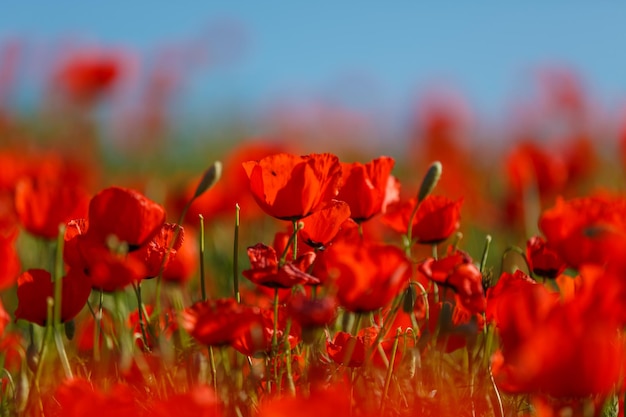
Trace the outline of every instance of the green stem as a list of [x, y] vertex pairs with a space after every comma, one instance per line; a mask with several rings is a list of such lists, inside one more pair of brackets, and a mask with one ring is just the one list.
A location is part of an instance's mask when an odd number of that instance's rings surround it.
[[296, 393], [295, 384], [294, 385], [291, 360], [292, 362], [291, 347], [289, 340], [289, 336], [291, 329], [292, 322], [290, 317], [287, 321], [283, 338], [284, 340], [284, 346], [286, 353], [287, 359], [286, 357], [287, 377], [288, 387], [290, 395], [295, 397]]
[[200, 254], [199, 252], [200, 260], [199, 258], [200, 276], [201, 298], [203, 302], [207, 301], [208, 297], [207, 296], [205, 280], [205, 267], [204, 263], [205, 245], [205, 236], [204, 217], [199, 213], [200, 231]]
[[57, 236], [57, 246], [55, 260], [54, 289], [54, 299], [53, 322], [54, 326], [61, 324], [62, 290], [63, 268], [64, 265], [63, 260], [64, 236], [65, 232], [65, 225], [59, 225], [59, 232]]
[[489, 372], [490, 380], [492, 384], [496, 398], [498, 405], [498, 409], [500, 417], [504, 417], [504, 413], [502, 400], [498, 389], [493, 375], [491, 366], [489, 364], [489, 369], [488, 367]]
[[361, 321], [363, 315], [360, 313], [356, 313], [355, 324], [354, 322], [353, 332], [354, 336], [348, 340], [342, 363], [347, 367], [348, 366], [353, 354], [356, 347], [358, 331], [359, 331]]
[[485, 238], [485, 244], [482, 255], [480, 265], [480, 273], [484, 273], [486, 265], [489, 250], [492, 239], [491, 235], [487, 235]]
[[240, 217], [240, 208], [239, 204], [235, 204], [235, 222], [234, 237], [233, 260], [233, 274], [234, 292], [237, 303], [241, 303], [241, 299], [239, 289], [239, 274], [238, 270], [239, 254], [239, 239]]
[[101, 354], [100, 349], [100, 338], [102, 322], [103, 310], [103, 304], [104, 294], [102, 288], [99, 291], [99, 302], [98, 309], [94, 317], [95, 324], [94, 333], [94, 344], [93, 357], [96, 362], [100, 361]]
[[61, 332], [59, 327], [56, 327], [54, 334], [55, 342], [57, 349], [62, 365], [66, 378], [71, 379], [73, 378], [73, 374], [71, 369], [66, 351], [64, 345]]
[[297, 258], [298, 244], [297, 234], [300, 229], [297, 221], [292, 221], [293, 231], [294, 238], [293, 239], [293, 248], [292, 259], [295, 261]]
[[281, 266], [285, 264], [287, 255], [289, 249], [292, 248], [293, 253], [292, 256], [294, 261], [297, 257], [297, 234], [299, 230], [303, 227], [303, 224], [295, 221], [293, 221], [293, 232], [290, 236], [288, 241], [281, 255], [279, 262]]
[[209, 354], [210, 366], [214, 391], [217, 393], [217, 372], [214, 353], [213, 348], [212, 346], [209, 346]]
[[396, 335], [392, 349], [392, 353], [386, 375], [383, 393], [381, 399], [380, 410], [379, 414], [382, 415], [384, 414], [385, 405], [385, 401], [387, 397], [390, 383], [392, 375], [399, 341], [399, 337], [401, 333], [401, 329], [399, 327], [396, 331]]
[[41, 347], [38, 356], [39, 357], [36, 370], [29, 384], [30, 387], [29, 392], [29, 399], [26, 403], [30, 403], [30, 397], [35, 391], [35, 387], [39, 392], [39, 382], [43, 369], [43, 367], [46, 361], [47, 351], [47, 347], [53, 328], [52, 318], [53, 316], [54, 300], [48, 296], [47, 301], [47, 314], [48, 320], [47, 320], [44, 334]]
[[133, 287], [135, 291], [137, 302], [138, 319], [142, 338], [143, 343], [144, 351], [150, 351], [150, 348], [148, 344], [148, 340], [144, 322], [143, 307], [141, 292], [141, 282], [133, 283]]
[[278, 288], [275, 288], [274, 291], [273, 310], [274, 314], [273, 325], [273, 332], [271, 344], [271, 356], [274, 357], [278, 349], [278, 340], [277, 336], [278, 328], [278, 312], [279, 296], [279, 292]]

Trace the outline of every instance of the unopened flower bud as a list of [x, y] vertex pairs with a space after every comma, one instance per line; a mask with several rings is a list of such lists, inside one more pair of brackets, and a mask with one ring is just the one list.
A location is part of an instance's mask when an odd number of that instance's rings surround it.
[[439, 180], [442, 174], [442, 164], [438, 161], [434, 161], [429, 167], [421, 183], [418, 195], [418, 203], [424, 200], [432, 191], [435, 187]]
[[212, 187], [220, 179], [222, 171], [222, 164], [220, 161], [216, 161], [205, 171], [196, 189], [192, 200], [196, 199], [206, 191]]

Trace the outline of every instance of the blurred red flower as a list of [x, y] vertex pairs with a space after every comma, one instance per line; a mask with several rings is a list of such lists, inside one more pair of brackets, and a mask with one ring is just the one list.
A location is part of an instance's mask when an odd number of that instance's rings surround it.
[[[232, 347], [241, 353], [247, 356], [258, 356], [259, 352], [269, 355], [271, 351], [274, 332], [274, 313], [272, 309], [261, 309], [258, 318], [259, 320], [254, 325], [246, 327], [242, 333], [233, 341]], [[278, 308], [277, 331], [276, 335], [279, 345], [279, 351], [283, 349], [285, 342], [284, 338], [287, 325], [288, 316], [286, 308], [282, 306]], [[291, 322], [287, 338], [290, 348], [294, 349], [301, 339], [301, 329], [297, 322]]]
[[163, 272], [162, 278], [168, 282], [175, 282], [181, 284], [188, 282], [193, 276], [199, 268], [199, 243], [196, 232], [187, 226], [185, 228], [185, 237], [181, 245], [176, 251], [175, 257], [170, 254], [166, 267]]
[[[262, 404], [258, 413], [258, 417], [292, 417], [296, 415], [303, 417], [315, 417], [335, 415], [340, 416], [347, 416], [351, 414], [350, 395], [347, 387], [343, 384], [338, 384], [323, 390], [314, 390], [306, 397], [300, 394], [294, 397], [283, 396]], [[360, 413], [356, 415], [364, 416]]]
[[[15, 312], [15, 318], [25, 320], [43, 326], [47, 323], [48, 316], [47, 312], [48, 308], [47, 299], [54, 297], [54, 287], [50, 273], [42, 269], [30, 269], [19, 276], [17, 293], [18, 301], [18, 306]], [[61, 322], [65, 322], [75, 317], [84, 307], [91, 292], [91, 283], [89, 277], [85, 276], [81, 270], [70, 269], [62, 279], [61, 312]]]
[[530, 268], [533, 273], [539, 276], [547, 278], [555, 279], [566, 269], [567, 265], [554, 250], [552, 250], [545, 240], [539, 236], [534, 236], [527, 241], [526, 250], [526, 257]]
[[394, 298], [409, 281], [411, 274], [411, 266], [403, 251], [392, 245], [375, 244], [359, 240], [355, 242], [336, 242], [324, 253], [324, 261], [329, 277], [337, 289], [337, 297], [340, 305], [352, 312], [368, 312], [376, 310], [384, 306]]
[[337, 316], [337, 303], [334, 297], [328, 296], [317, 297], [313, 299], [304, 294], [300, 293], [290, 299], [287, 306], [289, 315], [303, 328], [309, 328], [322, 327], [331, 324]]
[[131, 251], [147, 243], [158, 234], [165, 221], [165, 211], [162, 206], [152, 201], [137, 191], [118, 187], [110, 187], [101, 191], [92, 198], [89, 205], [88, 219], [89, 227], [87, 234], [99, 242], [106, 243], [108, 238], [113, 235], [121, 242], [127, 242]]
[[167, 268], [172, 260], [176, 258], [184, 239], [184, 231], [182, 227], [178, 225], [170, 223], [164, 223], [161, 227], [156, 235], [149, 241], [138, 249], [128, 254], [146, 265], [146, 271], [144, 278], [153, 278], [159, 275], [162, 269]]
[[487, 296], [486, 317], [488, 321], [495, 321], [497, 324], [500, 320], [500, 311], [509, 308], [507, 301], [507, 297], [516, 293], [527, 291], [528, 286], [533, 286], [538, 283], [522, 271], [518, 269], [513, 273], [503, 272], [495, 285], [487, 289]]
[[52, 411], [59, 411], [53, 415], [62, 415], [66, 417], [82, 417], [87, 415], [98, 416], [111, 416], [126, 417], [147, 415], [143, 412], [145, 400], [139, 397], [138, 392], [119, 382], [114, 384], [106, 391], [93, 386], [91, 382], [82, 378], [72, 378], [64, 381], [56, 388], [51, 406], [45, 414], [53, 414]]
[[187, 392], [171, 395], [166, 399], [155, 402], [151, 404], [152, 417], [169, 417], [173, 416], [182, 417], [219, 417], [223, 415], [221, 403], [219, 398], [211, 388], [205, 385], [192, 386]]
[[492, 357], [493, 371], [500, 388], [509, 392], [520, 393], [542, 393], [557, 398], [587, 397], [591, 395], [608, 396], [622, 381], [626, 359], [626, 342], [620, 331], [621, 325], [617, 319], [608, 315], [594, 303], [580, 302], [586, 297], [578, 297], [560, 304], [558, 294], [549, 292], [541, 285], [531, 285], [503, 296], [508, 306], [499, 311], [498, 331], [502, 340], [502, 349]]
[[204, 345], [215, 346], [230, 345], [252, 327], [256, 327], [260, 326], [261, 320], [259, 309], [246, 306], [239, 304], [233, 299], [228, 298], [212, 301], [198, 302], [184, 310], [182, 314], [182, 324], [184, 329], [195, 339]]
[[17, 229], [14, 232], [7, 236], [0, 235], [0, 259], [3, 259], [0, 263], [0, 290], [8, 288], [14, 285], [21, 271], [21, 263], [15, 246], [15, 242], [17, 237]]
[[11, 318], [7, 311], [5, 309], [0, 299], [0, 339], [4, 335], [4, 331], [6, 326], [11, 320]]
[[[343, 364], [347, 360], [346, 366], [353, 367], [358, 367], [364, 364], [366, 360], [366, 354], [373, 354], [372, 346], [377, 336], [379, 330], [375, 327], [371, 326], [360, 330], [356, 337], [346, 332], [340, 331], [336, 333], [332, 341], [328, 340], [326, 344], [326, 349], [329, 356], [336, 364]], [[351, 355], [347, 358], [350, 349], [352, 349]]]
[[[442, 242], [451, 236], [460, 226], [460, 212], [463, 199], [454, 201], [442, 196], [429, 195], [420, 204], [413, 220], [412, 229], [412, 237], [422, 244], [434, 244]], [[408, 201], [392, 204], [383, 218], [383, 222], [400, 233], [406, 233], [408, 229], [410, 217], [416, 205], [417, 199], [413, 198]]]
[[77, 104], [90, 104], [112, 90], [115, 85], [128, 69], [129, 58], [119, 51], [91, 49], [84, 49], [69, 54], [60, 64], [54, 78], [55, 85], [68, 100]]
[[242, 272], [244, 276], [257, 285], [262, 285], [273, 288], [290, 288], [296, 285], [315, 285], [321, 283], [318, 279], [311, 275], [305, 272], [313, 262], [315, 258], [315, 252], [306, 252], [298, 256], [295, 260], [282, 262], [278, 259], [276, 251], [271, 247], [259, 243], [254, 246], [249, 247], [247, 251], [251, 266], [251, 268]]
[[[64, 259], [71, 267], [83, 269], [90, 277], [94, 287], [106, 291], [116, 291], [134, 282], [157, 276], [163, 267], [167, 267], [170, 260], [174, 258], [183, 241], [183, 231], [181, 226], [164, 222], [166, 213], [162, 207], [135, 191], [116, 187], [111, 187], [100, 192], [91, 200], [88, 219], [78, 219], [68, 222], [65, 237]], [[167, 254], [167, 262], [163, 262]]]
[[454, 289], [457, 307], [461, 307], [471, 314], [480, 313], [484, 312], [486, 307], [486, 301], [482, 283], [482, 275], [480, 271], [468, 255], [460, 251], [452, 251], [446, 256], [440, 259], [429, 258], [419, 264], [418, 268], [426, 277], [439, 285]]
[[330, 154], [313, 154], [305, 156], [295, 156], [290, 154], [282, 153], [263, 158], [259, 161], [249, 161], [242, 164], [250, 181], [250, 189], [259, 206], [268, 214], [273, 217], [284, 220], [297, 220], [305, 217], [320, 209], [327, 202], [336, 197], [341, 184], [341, 166], [337, 157]]
[[570, 266], [577, 268], [583, 264], [590, 263], [601, 265], [623, 253], [626, 248], [626, 198], [606, 195], [595, 195], [569, 200], [558, 198], [553, 208], [544, 211], [539, 220], [539, 226], [545, 237], [548, 245]]
[[48, 239], [55, 239], [59, 233], [59, 226], [72, 219], [85, 217], [89, 201], [89, 197], [84, 189], [80, 185], [56, 181], [39, 176], [34, 178], [27, 177], [18, 182], [15, 189], [15, 208], [19, 219], [24, 228], [31, 234]]

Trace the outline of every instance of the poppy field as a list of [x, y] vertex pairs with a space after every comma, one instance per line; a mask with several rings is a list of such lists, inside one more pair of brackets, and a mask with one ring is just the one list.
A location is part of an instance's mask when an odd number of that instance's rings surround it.
[[[626, 391], [626, 197], [624, 187], [626, 123], [600, 124], [578, 82], [562, 72], [542, 89], [542, 99], [531, 104], [542, 111], [507, 128], [507, 143], [478, 141], [453, 103], [427, 102], [418, 109], [406, 141], [381, 152], [356, 137], [336, 138], [336, 142], [316, 140], [314, 133], [284, 126], [268, 135], [234, 129], [219, 133], [222, 137], [194, 147], [170, 140], [164, 103], [147, 94], [145, 113], [132, 123], [133, 141], [106, 145], [106, 136], [114, 135], [97, 115], [121, 76], [117, 56], [78, 55], [61, 62], [40, 109], [25, 116], [7, 104], [0, 107], [0, 416], [216, 416], [251, 417], [288, 416], [623, 416]], [[349, 133], [329, 126], [330, 136]]]

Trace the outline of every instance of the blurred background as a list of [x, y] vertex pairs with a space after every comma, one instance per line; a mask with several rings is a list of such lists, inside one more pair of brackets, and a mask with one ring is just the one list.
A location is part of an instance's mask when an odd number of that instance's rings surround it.
[[[105, 2], [13, 2], [0, 12], [0, 144], [14, 153], [25, 154], [25, 149], [55, 149], [89, 167], [95, 178], [89, 189], [115, 184], [137, 187], [162, 202], [173, 193], [188, 197], [203, 169], [217, 158], [224, 160], [233, 182], [224, 186], [229, 213], [239, 197], [233, 190], [248, 194], [240, 162], [283, 150], [298, 153], [335, 152], [345, 161], [368, 161], [384, 153], [397, 159], [395, 172], [411, 196], [427, 164], [436, 159], [442, 160], [445, 174], [439, 190], [452, 198], [465, 198], [464, 212], [489, 224], [498, 221], [519, 224], [530, 193], [538, 202], [536, 209], [552, 204], [557, 195], [574, 196], [601, 187], [622, 187], [626, 117], [626, 33], [623, 29], [626, 5], [571, 2], [504, 4], [494, 1], [456, 5], [405, 3], [384, 6], [376, 2], [319, 2], [295, 5], [283, 2], [189, 1], [184, 3], [112, 0]], [[526, 229], [533, 229], [533, 215], [526, 210]]]
[[[17, 112], [38, 111], [53, 87], [51, 80], [74, 55], [84, 55], [83, 59], [108, 58], [112, 73], [104, 108], [99, 108], [100, 117], [110, 117], [109, 127], [129, 124], [135, 114], [148, 112], [145, 106], [162, 107], [151, 111], [180, 136], [199, 137], [198, 131], [244, 125], [254, 134], [266, 134], [290, 128], [316, 136], [357, 136], [371, 143], [397, 146], [409, 140], [410, 130], [422, 106], [436, 103], [453, 108], [483, 137], [503, 141], [503, 131], [523, 119], [537, 117], [537, 104], [549, 88], [578, 88], [590, 110], [604, 118], [616, 117], [624, 105], [626, 57], [620, 50], [626, 39], [622, 26], [626, 5], [594, 5], [583, 2], [562, 2], [510, 4], [488, 1], [470, 5], [400, 4], [386, 6], [373, 2], [318, 2], [298, 5], [272, 1], [255, 4], [246, 1], [165, 3], [115, 0], [104, 2], [13, 2], [0, 13], [0, 95], [3, 105]], [[110, 140], [131, 143], [130, 133], [117, 131]]]
[[[281, 227], [262, 212], [251, 196], [242, 163], [282, 151], [298, 154], [333, 152], [344, 162], [367, 162], [383, 154], [396, 158], [393, 174], [401, 183], [400, 200], [415, 197], [426, 168], [434, 159], [443, 162], [443, 175], [434, 192], [462, 204], [463, 247], [479, 260], [486, 234], [492, 234], [495, 254], [512, 244], [522, 246], [528, 237], [538, 234], [537, 218], [562, 197], [568, 199], [600, 192], [623, 192], [626, 188], [626, 66], [624, 21], [626, 5], [577, 2], [445, 4], [316, 1], [297, 5], [286, 2], [202, 1], [170, 2], [109, 0], [105, 2], [60, 0], [53, 2], [20, 1], [0, 6], [0, 243], [10, 248], [17, 235], [16, 197], [33, 188], [33, 219], [59, 209], [71, 193], [81, 196], [83, 213], [63, 213], [63, 220], [85, 217], [88, 197], [111, 185], [136, 189], [166, 207], [169, 222], [184, 215], [185, 233], [194, 237], [201, 213], [207, 224], [207, 262], [216, 276], [229, 276], [232, 266], [232, 224], [237, 204], [241, 209], [241, 248], [263, 241]], [[204, 170], [217, 159], [225, 163], [221, 180], [186, 209]], [[365, 233], [379, 240], [400, 242], [378, 215], [365, 224]], [[18, 238], [23, 266], [38, 265], [27, 233]], [[246, 257], [240, 256], [240, 271], [248, 267]]]

